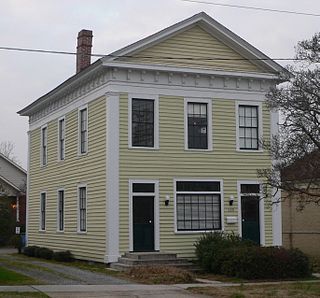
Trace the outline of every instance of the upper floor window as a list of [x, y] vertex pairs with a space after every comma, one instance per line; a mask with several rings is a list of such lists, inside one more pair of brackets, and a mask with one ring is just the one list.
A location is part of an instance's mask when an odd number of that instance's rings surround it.
[[65, 158], [65, 119], [63, 118], [59, 120], [58, 125], [58, 150], [59, 160], [64, 160]]
[[211, 101], [207, 100], [190, 99], [185, 101], [185, 137], [186, 149], [212, 150], [211, 129]]
[[46, 126], [42, 128], [41, 129], [41, 165], [46, 165], [47, 163], [47, 126]]
[[221, 230], [222, 225], [221, 212], [221, 186], [219, 181], [176, 181], [176, 221], [177, 231], [194, 231], [217, 230]]
[[156, 124], [155, 121], [155, 113], [156, 115], [155, 106], [155, 99], [150, 99], [132, 98], [131, 101], [131, 147], [145, 147], [152, 148], [156, 147], [155, 144], [155, 128]]
[[46, 227], [46, 194], [44, 191], [40, 196], [40, 229], [41, 231], [45, 231]]
[[79, 199], [78, 206], [78, 226], [79, 232], [86, 232], [87, 228], [87, 188], [84, 186], [82, 186], [78, 188], [78, 201]]
[[58, 193], [58, 211], [57, 209], [58, 215], [58, 223], [57, 221], [58, 227], [58, 231], [63, 231], [64, 229], [64, 190], [59, 190]]
[[79, 152], [80, 154], [84, 154], [87, 153], [88, 147], [88, 112], [87, 108], [84, 108], [79, 110]]
[[238, 109], [239, 121], [239, 149], [252, 150], [258, 150], [259, 148], [259, 106], [243, 105], [239, 105]]

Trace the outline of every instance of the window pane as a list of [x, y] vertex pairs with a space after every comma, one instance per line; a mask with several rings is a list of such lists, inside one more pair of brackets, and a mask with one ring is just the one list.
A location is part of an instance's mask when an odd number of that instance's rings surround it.
[[210, 181], [178, 181], [177, 184], [177, 191], [220, 191], [220, 182]]
[[256, 106], [239, 106], [239, 137], [240, 149], [258, 150], [258, 147], [258, 107]]
[[260, 191], [260, 184], [241, 184], [241, 193], [248, 193], [246, 194], [253, 193], [259, 193]]
[[221, 216], [220, 195], [201, 195], [195, 194], [189, 195], [177, 194], [177, 229], [182, 231], [183, 230], [204, 230], [221, 229]]
[[207, 119], [207, 103], [196, 103], [188, 102], [188, 116], [187, 114], [188, 121], [188, 148], [193, 149], [208, 149], [208, 139], [207, 130], [208, 126]]
[[154, 147], [154, 100], [146, 99], [132, 99], [132, 146], [150, 147]]
[[133, 192], [137, 192], [142, 193], [146, 192], [149, 193], [149, 192], [153, 193], [155, 191], [154, 187], [154, 183], [133, 183]]

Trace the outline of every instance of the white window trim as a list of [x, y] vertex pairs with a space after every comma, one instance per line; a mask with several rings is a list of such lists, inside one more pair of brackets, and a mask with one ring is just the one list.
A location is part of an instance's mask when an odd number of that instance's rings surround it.
[[[215, 232], [224, 231], [224, 194], [223, 179], [211, 178], [202, 178], [204, 179], [198, 178], [183, 178], [178, 177], [180, 178], [176, 178], [173, 180], [174, 186], [174, 226], [175, 234], [195, 234], [208, 233]], [[221, 211], [220, 217], [221, 223], [221, 229], [219, 230], [208, 230], [186, 231], [178, 231], [177, 224], [177, 193], [181, 193], [182, 192], [177, 192], [176, 185], [178, 181], [195, 182], [201, 182], [199, 181], [208, 182], [219, 182], [220, 184], [220, 191], [214, 191], [209, 193], [216, 194], [220, 194], [220, 198], [221, 202], [220, 201]], [[183, 192], [186, 193], [190, 193], [188, 192]], [[189, 192], [192, 193], [196, 193], [194, 192]]]
[[[40, 139], [41, 137], [40, 144], [40, 167], [46, 167], [48, 163], [48, 125], [46, 124], [42, 126], [41, 125], [40, 132]], [[43, 131], [45, 128], [47, 133], [47, 137], [46, 154], [46, 160], [47, 158], [45, 165], [43, 162]]]
[[[160, 232], [159, 225], [160, 221], [159, 220], [159, 181], [157, 180], [131, 180], [130, 178], [129, 183], [129, 251], [133, 251], [133, 197], [134, 195], [143, 196], [154, 196], [154, 247], [155, 251], [161, 250], [160, 249]], [[154, 193], [134, 193], [133, 190], [133, 184], [135, 183], [150, 183], [154, 184], [155, 189]]]
[[[64, 188], [60, 188], [58, 189], [57, 190], [57, 207], [56, 212], [57, 216], [57, 220], [56, 225], [57, 223], [57, 230], [56, 228], [57, 233], [64, 233], [65, 225], [65, 190]], [[64, 224], [63, 226], [63, 230], [60, 230], [59, 227], [59, 192], [62, 191], [64, 192], [64, 199], [63, 204], [64, 202], [63, 211], [63, 220]]]
[[[40, 198], [39, 215], [39, 232], [46, 232], [47, 224], [46, 225], [47, 219], [47, 193], [46, 191], [42, 191], [41, 193], [40, 191]], [[41, 223], [42, 223], [41, 205], [42, 203], [42, 194], [45, 194], [45, 229], [42, 229]]]
[[[77, 185], [77, 233], [80, 234], [86, 234], [88, 230], [88, 207], [87, 209], [88, 203], [88, 191], [87, 184], [83, 183]], [[80, 202], [79, 189], [83, 187], [87, 188], [86, 189], [86, 229], [85, 231], [81, 231], [80, 228]]]
[[[159, 148], [159, 96], [154, 94], [147, 94], [132, 93], [128, 94], [128, 148], [131, 149], [152, 150], [158, 150]], [[132, 146], [132, 99], [146, 99], [153, 100], [154, 102], [154, 146], [150, 147]]]
[[[89, 118], [89, 112], [88, 105], [85, 105], [78, 108], [78, 156], [83, 156], [88, 154], [89, 150], [89, 132], [88, 128]], [[87, 135], [87, 148], [86, 152], [82, 153], [81, 152], [81, 123], [80, 114], [82, 110], [83, 110], [86, 109], [87, 111], [87, 121], [86, 125]]]
[[[259, 142], [260, 140], [263, 136], [263, 119], [262, 106], [262, 102], [244, 101], [236, 101], [235, 104], [236, 124], [236, 151], [241, 152], [248, 152], [252, 153], [259, 152], [263, 152], [263, 148], [262, 148], [260, 143]], [[240, 142], [239, 138], [240, 134], [239, 131], [239, 106], [242, 105], [254, 106], [258, 107], [258, 149], [256, 150], [240, 149]]]
[[[58, 161], [60, 162], [65, 160], [66, 150], [65, 151], [66, 147], [65, 145], [66, 143], [66, 121], [65, 116], [58, 118], [58, 135], [57, 133], [58, 137]], [[61, 159], [61, 155], [60, 138], [60, 121], [63, 120], [64, 120], [64, 157], [65, 158]]]
[[260, 186], [260, 192], [259, 197], [260, 195], [259, 204], [259, 217], [260, 237], [260, 245], [263, 246], [265, 245], [265, 217], [264, 206], [265, 202], [264, 198], [262, 194], [262, 183], [261, 181], [253, 180], [238, 180], [237, 182], [237, 186], [238, 206], [238, 232], [240, 237], [242, 237], [242, 212], [241, 207], [242, 209], [241, 202], [241, 185], [244, 184], [259, 184]]
[[[184, 98], [184, 140], [185, 150], [190, 151], [199, 152], [207, 151], [211, 151], [213, 150], [212, 133], [213, 130], [212, 125], [212, 99], [198, 98], [194, 98], [188, 97], [190, 98]], [[206, 103], [207, 105], [207, 119], [208, 125], [207, 129], [208, 147], [207, 149], [202, 149], [188, 148], [188, 104], [189, 102], [200, 103]]]

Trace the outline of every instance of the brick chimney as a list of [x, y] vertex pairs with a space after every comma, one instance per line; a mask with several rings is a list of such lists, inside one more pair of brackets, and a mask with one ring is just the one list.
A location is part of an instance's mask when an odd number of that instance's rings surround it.
[[91, 64], [91, 57], [92, 39], [93, 35], [91, 30], [87, 30], [83, 29], [78, 33], [77, 44], [76, 73], [78, 73], [87, 67]]

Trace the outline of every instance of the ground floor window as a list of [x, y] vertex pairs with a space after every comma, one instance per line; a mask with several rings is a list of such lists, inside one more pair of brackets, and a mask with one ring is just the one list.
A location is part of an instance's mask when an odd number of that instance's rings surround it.
[[217, 230], [221, 230], [221, 185], [220, 181], [176, 181], [176, 219], [177, 231], [194, 231]]
[[47, 193], [43, 192], [40, 197], [40, 230], [45, 231], [46, 227], [46, 194]]
[[79, 215], [78, 213], [79, 219], [79, 231], [82, 232], [86, 232], [87, 228], [87, 188], [84, 186], [82, 186], [78, 188], [79, 206]]

